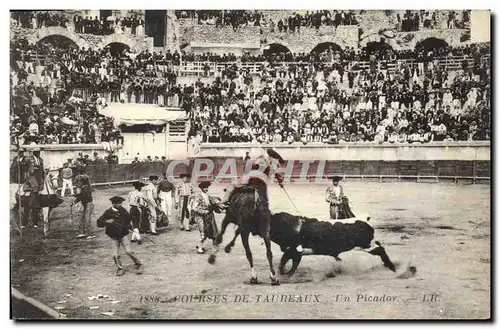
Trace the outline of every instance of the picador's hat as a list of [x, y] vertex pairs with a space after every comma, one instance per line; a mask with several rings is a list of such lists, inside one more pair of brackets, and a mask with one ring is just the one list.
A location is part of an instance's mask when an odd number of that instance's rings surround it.
[[279, 153], [272, 149], [267, 149], [267, 153], [269, 157], [273, 158], [278, 160], [280, 164], [283, 164], [285, 161]]
[[158, 180], [158, 176], [154, 175], [150, 175], [149, 178], [149, 180]]
[[181, 175], [180, 173], [180, 178], [184, 178], [185, 177], [189, 178], [190, 176], [190, 175], [186, 173], [182, 173]]
[[120, 204], [124, 202], [125, 200], [125, 199], [119, 196], [113, 196], [113, 197], [109, 199], [113, 204]]
[[207, 188], [211, 186], [211, 182], [205, 181], [203, 183], [202, 181], [199, 185], [199, 188], [202, 189]]
[[338, 182], [342, 180], [343, 178], [340, 176], [333, 176], [332, 179], [333, 182]]

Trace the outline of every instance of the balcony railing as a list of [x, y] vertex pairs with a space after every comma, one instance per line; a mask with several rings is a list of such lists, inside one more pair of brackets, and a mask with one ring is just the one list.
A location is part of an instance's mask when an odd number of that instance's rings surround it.
[[[263, 65], [268, 62], [222, 62], [200, 61], [182, 61], [179, 67], [173, 68], [181, 75], [195, 75], [200, 76], [205, 74], [205, 69], [208, 65], [207, 75], [212, 75], [229, 67], [236, 64], [240, 70], [243, 69], [248, 70], [250, 74], [259, 74]], [[474, 59], [469, 56], [463, 55], [461, 56], [451, 56], [434, 58], [433, 63], [437, 64], [441, 68], [448, 71], [460, 70], [465, 59], [470, 67], [474, 63]], [[378, 70], [386, 70], [393, 72], [406, 66], [412, 69], [416, 68], [420, 63], [424, 63], [424, 60], [414, 59], [399, 59], [397, 60], [378, 60], [376, 63]], [[368, 61], [352, 61], [349, 65], [348, 70], [356, 71], [365, 70], [369, 71], [372, 64]], [[50, 55], [31, 54], [30, 59], [37, 65], [44, 66], [49, 60], [53, 61]], [[159, 61], [149, 66], [149, 71], [164, 71], [166, 65], [171, 66], [171, 62], [163, 61]], [[286, 69], [293, 64], [297, 66], [308, 66], [310, 62], [275, 62], [278, 68], [284, 66]], [[490, 55], [484, 55], [483, 60], [490, 61]], [[22, 52], [22, 60], [26, 55]]]

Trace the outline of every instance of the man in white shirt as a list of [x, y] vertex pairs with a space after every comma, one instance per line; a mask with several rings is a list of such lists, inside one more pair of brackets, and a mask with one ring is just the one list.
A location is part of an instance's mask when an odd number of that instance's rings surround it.
[[61, 170], [61, 174], [63, 182], [62, 187], [61, 193], [61, 197], [65, 196], [66, 189], [69, 187], [70, 191], [70, 195], [74, 194], [73, 186], [72, 184], [73, 172], [71, 168], [69, 168], [69, 163], [67, 162], [63, 164], [63, 169]]
[[409, 124], [408, 120], [406, 118], [406, 116], [404, 117], [401, 119], [400, 118], [399, 126], [400, 130], [402, 128], [407, 128]]
[[376, 133], [379, 137], [380, 139], [381, 137], [383, 142], [385, 136], [386, 130], [386, 125], [385, 127], [382, 120], [378, 125], [376, 129]]
[[39, 133], [39, 129], [38, 125], [35, 120], [32, 120], [29, 126], [29, 129], [28, 129], [30, 133], [37, 134]]

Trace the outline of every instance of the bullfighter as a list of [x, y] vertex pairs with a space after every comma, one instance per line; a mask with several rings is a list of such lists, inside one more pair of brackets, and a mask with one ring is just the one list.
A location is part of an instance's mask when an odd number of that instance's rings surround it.
[[330, 219], [334, 220], [339, 219], [339, 214], [340, 206], [342, 202], [344, 196], [343, 187], [339, 183], [342, 177], [338, 176], [333, 176], [332, 181], [332, 185], [328, 187], [325, 193], [325, 199], [329, 204]]
[[208, 239], [214, 241], [219, 232], [215, 220], [214, 211], [218, 204], [208, 195], [208, 190], [211, 185], [211, 182], [203, 182], [199, 184], [200, 191], [194, 195], [192, 205], [192, 211], [200, 233], [200, 245], [196, 247], [199, 255], [205, 253], [204, 244], [205, 240]]
[[[182, 181], [176, 189], [176, 210], [181, 206], [179, 217], [180, 225], [180, 229], [183, 230], [190, 231], [189, 216], [188, 206], [190, 197], [192, 196], [192, 187], [188, 180], [190, 177], [190, 175], [185, 173], [180, 175]], [[185, 224], [185, 220], [189, 220], [186, 226]], [[182, 202], [182, 205], [179, 204]]]
[[172, 203], [175, 190], [174, 186], [168, 179], [164, 173], [163, 175], [163, 179], [159, 182], [158, 187], [158, 197], [160, 200], [160, 205], [165, 215], [170, 219], [172, 214]]
[[152, 235], [158, 235], [156, 230], [157, 220], [157, 208], [159, 208], [157, 201], [157, 187], [156, 187], [158, 180], [158, 176], [152, 174], [149, 178], [149, 183], [141, 189], [144, 194], [148, 205], [149, 218], [150, 226], [150, 231]]
[[119, 250], [122, 245], [127, 255], [131, 258], [135, 265], [135, 270], [141, 270], [142, 264], [131, 249], [130, 244], [130, 237], [129, 233], [130, 231], [132, 218], [122, 205], [124, 198], [117, 196], [110, 198], [112, 206], [103, 213], [104, 214], [97, 219], [97, 227], [105, 227], [105, 233], [112, 239], [113, 259], [117, 268], [116, 276], [121, 276], [126, 273], [120, 259]]
[[139, 229], [142, 217], [145, 215], [145, 211], [148, 205], [145, 197], [142, 191], [140, 190], [144, 187], [144, 183], [138, 181], [133, 183], [134, 189], [133, 191], [129, 192], [128, 196], [129, 200], [130, 210], [130, 214], [132, 218], [133, 231], [131, 239], [131, 242], [136, 242], [140, 245], [142, 242]]

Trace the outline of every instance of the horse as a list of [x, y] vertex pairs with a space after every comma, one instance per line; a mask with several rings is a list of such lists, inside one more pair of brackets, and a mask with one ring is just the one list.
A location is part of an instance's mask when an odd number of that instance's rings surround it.
[[64, 202], [64, 200], [57, 196], [57, 177], [50, 175], [49, 169], [45, 169], [45, 176], [43, 184], [43, 189], [39, 192], [40, 202], [42, 206], [43, 222], [44, 227], [43, 230], [45, 236], [49, 235], [50, 227], [50, 215], [53, 209], [54, 209]]
[[257, 274], [254, 269], [252, 253], [248, 242], [250, 233], [260, 236], [264, 241], [266, 249], [266, 253], [270, 269], [271, 286], [280, 284], [273, 266], [270, 233], [270, 222], [271, 214], [265, 202], [260, 195], [257, 189], [251, 186], [244, 185], [224, 190], [226, 193], [221, 203], [227, 204], [225, 216], [221, 225], [221, 229], [214, 242], [214, 246], [208, 260], [209, 264], [214, 264], [219, 247], [222, 242], [222, 238], [229, 223], [231, 223], [237, 226], [234, 237], [225, 249], [226, 253], [229, 253], [237, 237], [241, 234], [241, 238], [251, 270], [251, 275], [250, 284], [258, 284]]
[[45, 169], [45, 177], [43, 181], [43, 189], [39, 193], [39, 202], [42, 207], [38, 208], [30, 209], [22, 206], [21, 200], [25, 196], [23, 188], [23, 185], [19, 185], [17, 190], [15, 193], [15, 202], [18, 203], [14, 205], [13, 211], [15, 212], [16, 216], [20, 214], [19, 211], [22, 209], [23, 212], [28, 211], [39, 211], [40, 208], [42, 212], [43, 224], [44, 225], [43, 230], [45, 236], [49, 235], [50, 227], [50, 215], [52, 210], [60, 205], [64, 200], [57, 196], [56, 188], [57, 184], [57, 177], [50, 175], [48, 169]]

